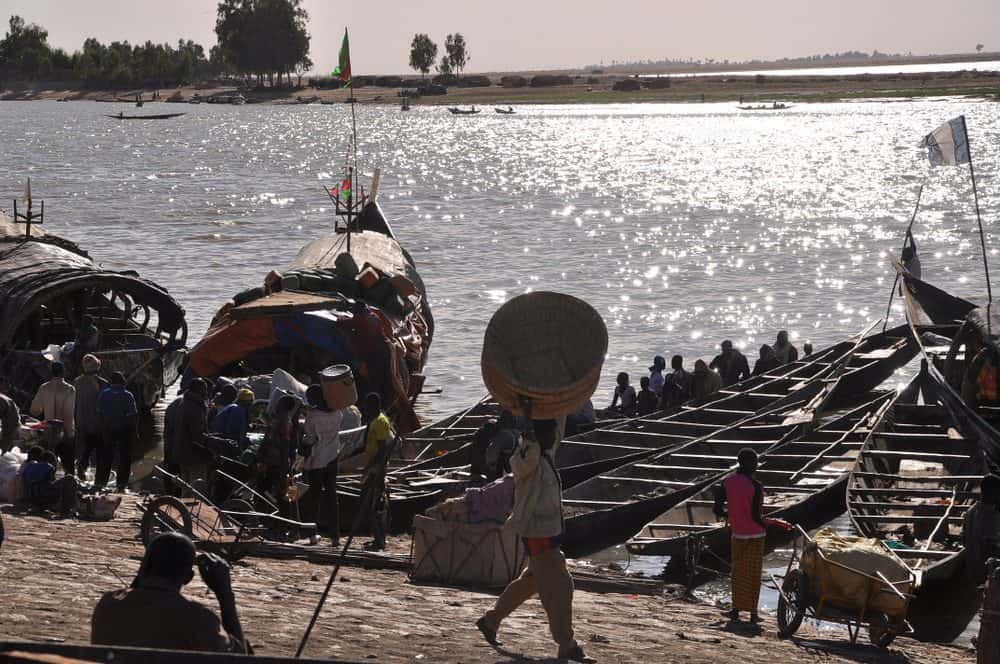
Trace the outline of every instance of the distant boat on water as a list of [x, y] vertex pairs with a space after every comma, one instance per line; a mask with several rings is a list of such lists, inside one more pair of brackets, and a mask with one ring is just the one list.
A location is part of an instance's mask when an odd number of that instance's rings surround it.
[[154, 114], [144, 115], [137, 115], [127, 116], [122, 113], [115, 115], [107, 115], [109, 118], [121, 120], [164, 120], [185, 115], [185, 113]]
[[470, 109], [463, 109], [459, 107], [449, 107], [448, 110], [451, 114], [458, 115], [468, 115], [477, 114], [482, 112], [473, 105]]
[[494, 108], [495, 113], [508, 115], [515, 114], [515, 110], [510, 106], [505, 109], [498, 107]]
[[748, 111], [771, 110], [785, 110], [793, 107], [794, 105], [776, 102], [772, 102], [771, 104], [747, 105], [740, 105], [738, 109]]

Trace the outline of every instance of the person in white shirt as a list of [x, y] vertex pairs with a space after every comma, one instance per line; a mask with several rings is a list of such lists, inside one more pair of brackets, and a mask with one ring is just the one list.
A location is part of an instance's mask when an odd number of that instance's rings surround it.
[[339, 434], [343, 424], [344, 410], [330, 410], [326, 404], [321, 386], [314, 384], [307, 389], [306, 398], [311, 408], [305, 417], [302, 445], [302, 452], [305, 459], [303, 466], [309, 488], [306, 496], [318, 523], [324, 506], [331, 540], [334, 547], [339, 546], [339, 506], [337, 492], [337, 479], [340, 447]]
[[52, 443], [53, 451], [59, 456], [61, 464], [66, 474], [73, 475], [75, 468], [75, 452], [74, 448], [75, 432], [75, 388], [64, 379], [64, 365], [60, 362], [52, 362], [50, 369], [53, 378], [40, 386], [30, 406], [30, 414], [47, 422], [52, 421], [61, 421], [61, 432]]

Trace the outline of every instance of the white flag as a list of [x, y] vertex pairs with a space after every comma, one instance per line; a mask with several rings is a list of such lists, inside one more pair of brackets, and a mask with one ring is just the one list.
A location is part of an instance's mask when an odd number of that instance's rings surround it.
[[932, 165], [953, 165], [969, 163], [970, 157], [965, 117], [960, 116], [947, 122], [923, 139], [921, 146], [928, 148], [928, 156]]

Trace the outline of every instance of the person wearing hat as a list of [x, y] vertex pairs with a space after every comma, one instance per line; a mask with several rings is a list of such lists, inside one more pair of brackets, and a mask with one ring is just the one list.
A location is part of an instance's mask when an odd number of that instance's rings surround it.
[[709, 365], [710, 369], [717, 370], [722, 380], [722, 386], [728, 386], [750, 377], [751, 373], [747, 359], [740, 351], [735, 348], [730, 340], [724, 340], [721, 344], [721, 353], [714, 358]]
[[98, 455], [97, 470], [95, 477], [95, 486], [103, 487], [109, 479], [112, 459], [117, 456], [116, 484], [118, 493], [126, 492], [131, 472], [132, 445], [137, 438], [138, 409], [135, 397], [126, 387], [125, 375], [117, 371], [111, 375], [110, 383], [98, 396], [98, 410], [104, 441], [102, 453]]
[[60, 362], [51, 362], [50, 369], [52, 378], [40, 386], [30, 405], [30, 414], [46, 422], [53, 432], [56, 439], [49, 442], [53, 450], [58, 454], [65, 473], [70, 475], [74, 474], [75, 458], [75, 451], [73, 442], [75, 438], [75, 404], [76, 392], [74, 387], [64, 379], [64, 365]]
[[75, 380], [73, 385], [76, 391], [75, 408], [77, 467], [77, 476], [83, 481], [93, 456], [95, 464], [103, 446], [103, 439], [100, 420], [97, 412], [98, 396], [109, 383], [99, 375], [102, 364], [100, 359], [91, 353], [83, 356], [81, 363], [82, 373]]
[[654, 357], [653, 365], [649, 367], [650, 374], [649, 377], [649, 389], [659, 397], [662, 393], [664, 382], [664, 377], [663, 372], [666, 367], [665, 358], [658, 355]]
[[232, 384], [227, 384], [222, 387], [218, 401], [222, 407], [212, 420], [210, 427], [211, 433], [223, 438], [234, 441], [241, 449], [245, 449], [248, 443], [247, 432], [249, 421], [249, 409], [254, 400], [254, 393], [248, 389], [238, 389]]

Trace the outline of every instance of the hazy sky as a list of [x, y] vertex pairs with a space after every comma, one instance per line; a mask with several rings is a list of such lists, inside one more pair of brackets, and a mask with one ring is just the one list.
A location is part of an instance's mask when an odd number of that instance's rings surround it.
[[[495, 71], [583, 66], [603, 61], [675, 58], [763, 59], [849, 50], [926, 53], [968, 52], [980, 41], [989, 50], [1000, 50], [1000, 0], [749, 0], [601, 0], [364, 0], [352, 3], [327, 0], [305, 0], [312, 39], [311, 55], [319, 71], [328, 71], [334, 64], [345, 24], [350, 28], [354, 73], [401, 73], [407, 71], [409, 42], [415, 32], [427, 32], [443, 51], [444, 35], [455, 31], [465, 34], [472, 57], [467, 71]], [[172, 42], [188, 37], [208, 47], [214, 44], [215, 1], [211, 0], [0, 0], [0, 16], [6, 26], [6, 17], [14, 12], [49, 29], [51, 44], [75, 51], [85, 39]]]

